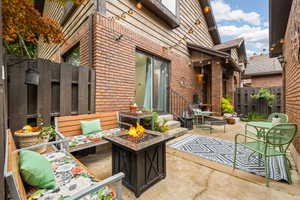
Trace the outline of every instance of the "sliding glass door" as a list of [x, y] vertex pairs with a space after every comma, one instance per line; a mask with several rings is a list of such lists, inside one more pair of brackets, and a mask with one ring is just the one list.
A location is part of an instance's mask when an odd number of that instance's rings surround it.
[[169, 70], [169, 62], [160, 58], [143, 53], [138, 51], [136, 54], [136, 85], [135, 100], [139, 107], [149, 110], [161, 113], [168, 113], [168, 98], [169, 76], [168, 78]]

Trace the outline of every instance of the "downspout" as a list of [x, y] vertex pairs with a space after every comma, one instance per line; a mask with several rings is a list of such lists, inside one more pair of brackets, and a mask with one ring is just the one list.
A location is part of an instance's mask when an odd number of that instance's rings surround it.
[[281, 65], [283, 70], [282, 77], [282, 112], [285, 113], [286, 113], [286, 68], [285, 66], [286, 64], [284, 56], [283, 57], [282, 55], [277, 58], [279, 61]]

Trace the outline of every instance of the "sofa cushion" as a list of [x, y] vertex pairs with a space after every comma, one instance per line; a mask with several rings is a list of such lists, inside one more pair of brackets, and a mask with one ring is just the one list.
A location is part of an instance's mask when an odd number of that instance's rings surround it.
[[[27, 195], [29, 200], [47, 199], [48, 200], [58, 200], [65, 199], [81, 191], [87, 190], [91, 186], [98, 182], [82, 165], [69, 154], [63, 151], [54, 152], [45, 154], [42, 155], [50, 162], [56, 178], [56, 184], [57, 186], [53, 189], [39, 189], [37, 190], [32, 188]], [[107, 187], [104, 187], [99, 190], [91, 193], [81, 199], [87, 200], [98, 199], [115, 199], [115, 193]]]
[[55, 179], [54, 174], [49, 161], [44, 157], [40, 154], [36, 152], [27, 150], [22, 150], [19, 155], [20, 159], [19, 158], [20, 171], [22, 178], [23, 181], [32, 186], [40, 188], [50, 189], [55, 187]]
[[95, 119], [97, 120], [84, 121], [80, 121], [80, 124], [83, 136], [84, 135], [86, 135], [99, 132], [103, 129], [101, 129], [100, 119]]
[[119, 128], [114, 128], [116, 129], [112, 129], [99, 132], [86, 135], [70, 136], [65, 138], [69, 141], [69, 146], [71, 147], [75, 147], [81, 145], [83, 145], [91, 143], [96, 143], [101, 141], [102, 139], [102, 137], [109, 135], [118, 133], [121, 129]]

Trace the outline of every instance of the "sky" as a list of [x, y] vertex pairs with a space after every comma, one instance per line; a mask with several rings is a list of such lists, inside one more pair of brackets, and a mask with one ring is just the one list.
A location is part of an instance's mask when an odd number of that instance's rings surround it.
[[242, 36], [245, 40], [246, 46], [247, 56], [251, 56], [255, 53], [267, 53], [269, 48], [268, 41], [269, 30], [268, 11], [268, 0], [212, 0], [211, 3], [215, 18], [217, 22], [218, 26], [219, 34], [220, 32], [222, 43]]

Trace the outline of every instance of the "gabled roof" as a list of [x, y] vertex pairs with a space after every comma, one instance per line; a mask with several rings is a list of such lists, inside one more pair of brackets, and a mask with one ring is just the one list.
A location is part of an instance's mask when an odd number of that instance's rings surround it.
[[246, 69], [244, 73], [244, 76], [248, 77], [253, 76], [270, 75], [277, 74], [281, 74], [282, 72], [282, 68], [280, 63], [277, 58], [269, 58], [269, 55], [265, 54], [261, 54], [263, 55], [256, 55], [248, 58], [248, 64]]
[[219, 44], [214, 46], [213, 49], [218, 50], [225, 50], [233, 48], [240, 48], [240, 47], [244, 41], [244, 39], [242, 38], [238, 38], [233, 40], [232, 40]]
[[246, 51], [244, 38], [236, 38], [238, 39], [231, 40], [214, 46], [213, 49], [223, 51], [227, 51], [233, 48], [237, 48], [238, 49], [239, 57], [240, 58], [246, 63], [247, 61]]
[[276, 57], [282, 54], [282, 47], [279, 42], [282, 39], [284, 39], [288, 21], [291, 8], [291, 7], [293, 0], [269, 0], [269, 22], [270, 26], [269, 31], [269, 46], [270, 48], [274, 48], [274, 50], [270, 51], [270, 57]]
[[190, 43], [187, 43], [187, 47], [192, 50], [194, 50], [207, 54], [211, 56], [215, 56], [223, 58], [229, 58], [230, 56], [229, 54], [221, 51], [215, 50], [211, 48], [209, 48], [202, 46]]
[[187, 46], [189, 50], [192, 50], [200, 52], [206, 54], [210, 56], [219, 57], [223, 59], [228, 59], [230, 65], [237, 71], [241, 71], [240, 67], [237, 64], [232, 58], [230, 54], [217, 50], [215, 50], [211, 48], [209, 48], [194, 44], [190, 43], [187, 43]]

